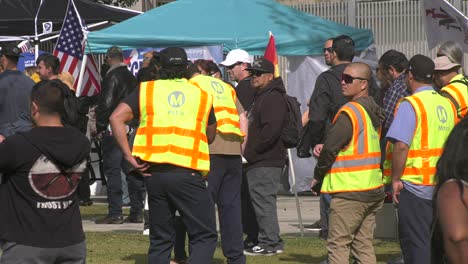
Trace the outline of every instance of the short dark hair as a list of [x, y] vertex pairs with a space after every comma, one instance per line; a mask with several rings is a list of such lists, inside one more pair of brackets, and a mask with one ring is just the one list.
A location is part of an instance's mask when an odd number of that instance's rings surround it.
[[31, 102], [35, 102], [39, 107], [40, 113], [45, 114], [52, 115], [56, 114], [61, 116], [65, 113], [64, 100], [64, 89], [68, 89], [68, 87], [60, 81], [54, 80], [46, 80], [35, 84], [32, 89], [30, 98]]
[[16, 56], [4, 55], [8, 60], [15, 64], [18, 64], [19, 58], [20, 57]]
[[400, 73], [404, 71], [408, 66], [408, 60], [404, 54], [398, 51], [391, 49], [384, 53], [379, 60], [379, 65], [383, 67], [383, 69], [387, 70], [391, 67], [395, 68], [396, 71]]
[[355, 46], [353, 39], [348, 36], [344, 35], [340, 35], [340, 36], [333, 38], [333, 42], [332, 47], [333, 51], [337, 54], [338, 59], [341, 61], [352, 61], [354, 57], [355, 51]]
[[45, 66], [48, 67], [50, 67], [52, 70], [53, 74], [58, 74], [60, 69], [60, 61], [57, 57], [50, 54], [44, 54], [40, 56], [39, 56], [36, 62], [37, 66], [41, 61], [43, 61]]
[[187, 67], [187, 77], [188, 79], [192, 78], [193, 75], [197, 73], [199, 74], [201, 73], [199, 69], [197, 64], [196, 63], [192, 63], [190, 61]]

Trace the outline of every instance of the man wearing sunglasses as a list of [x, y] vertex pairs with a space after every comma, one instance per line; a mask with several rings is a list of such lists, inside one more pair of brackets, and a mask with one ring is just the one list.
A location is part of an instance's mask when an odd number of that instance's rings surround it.
[[[324, 49], [324, 57], [327, 65], [331, 65], [330, 69], [320, 74], [317, 79], [315, 85], [311, 98], [310, 97], [309, 111], [310, 133], [309, 131], [310, 147], [313, 149], [321, 143], [323, 143], [323, 139], [326, 132], [326, 128], [337, 112], [340, 107], [348, 101], [341, 92], [341, 83], [340, 85], [341, 76], [346, 66], [353, 60], [354, 54], [354, 41], [348, 36], [342, 35], [335, 38], [329, 39], [325, 42]], [[320, 196], [320, 225], [314, 222], [313, 227], [320, 226], [321, 229], [319, 235], [322, 239], [326, 239], [328, 235], [328, 212], [331, 199], [329, 195], [325, 194]]]
[[220, 65], [225, 66], [231, 80], [238, 83], [235, 88], [237, 96], [245, 110], [248, 112], [251, 109], [255, 94], [255, 89], [253, 89], [250, 83], [250, 79], [249, 72], [245, 69], [249, 68], [251, 63], [249, 54], [245, 50], [239, 49], [234, 49], [228, 53], [225, 60], [220, 63]]
[[383, 206], [384, 193], [380, 163], [381, 156], [378, 132], [380, 128], [381, 110], [373, 98], [369, 96], [369, 85], [371, 78], [371, 68], [366, 64], [357, 62], [347, 65], [341, 78], [341, 89], [343, 96], [350, 101], [339, 109], [333, 120], [325, 141], [319, 153], [318, 161], [314, 171], [314, 178], [312, 182], [312, 187], [323, 181], [321, 192], [332, 195], [329, 216], [329, 225], [327, 245], [328, 255], [328, 262], [322, 262], [333, 264], [348, 263], [350, 248], [356, 263], [377, 263], [372, 243], [376, 212]]
[[[251, 63], [249, 54], [245, 50], [239, 49], [234, 49], [228, 53], [225, 60], [220, 63], [220, 65], [224, 66], [232, 81], [238, 82], [235, 88], [237, 97], [246, 112], [250, 112], [256, 91], [252, 86], [250, 73], [245, 69], [249, 68]], [[255, 214], [251, 204], [250, 199], [245, 169], [246, 164], [244, 162], [243, 169], [241, 190], [242, 214], [242, 219], [243, 231], [246, 235], [244, 242], [244, 249], [252, 248], [258, 244], [257, 238], [258, 234], [258, 225], [256, 221]]]
[[255, 256], [269, 256], [283, 252], [284, 245], [279, 233], [279, 228], [276, 203], [276, 194], [279, 189], [281, 173], [286, 161], [286, 149], [281, 139], [281, 134], [288, 109], [284, 95], [286, 91], [281, 77], [274, 78], [274, 65], [268, 60], [261, 58], [253, 63], [252, 67], [246, 68], [251, 74], [251, 84], [257, 90], [254, 104], [248, 116], [249, 121], [248, 138], [243, 157], [248, 161], [246, 165], [246, 175], [250, 196], [255, 213], [259, 229], [258, 236], [258, 245], [245, 250], [243, 254]]

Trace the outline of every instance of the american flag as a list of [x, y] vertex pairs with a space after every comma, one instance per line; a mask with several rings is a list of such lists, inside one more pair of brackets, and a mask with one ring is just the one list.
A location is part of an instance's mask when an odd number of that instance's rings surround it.
[[[97, 69], [96, 64], [92, 56], [84, 55], [84, 50], [85, 38], [83, 28], [86, 29], [86, 26], [80, 17], [72, 0], [69, 0], [66, 14], [58, 40], [54, 50], [53, 55], [58, 57], [60, 61], [60, 72], [68, 72], [75, 78], [74, 87], [77, 92], [77, 96], [92, 96], [98, 94], [100, 90], [100, 76]], [[88, 56], [84, 71], [81, 91], [79, 92], [77, 88], [79, 80], [78, 80], [81, 67], [82, 66], [83, 56]]]
[[23, 41], [19, 44], [18, 45], [19, 49], [20, 48], [23, 53], [28, 52], [34, 53], [34, 47], [29, 40], [25, 40]]

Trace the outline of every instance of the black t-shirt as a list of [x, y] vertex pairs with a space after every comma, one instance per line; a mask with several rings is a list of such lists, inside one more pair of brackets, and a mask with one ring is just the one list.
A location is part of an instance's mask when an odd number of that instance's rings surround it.
[[252, 106], [256, 92], [255, 88], [253, 88], [250, 82], [250, 78], [249, 77], [240, 81], [236, 87], [235, 88], [236, 93], [237, 97], [241, 103], [245, 111], [249, 112], [252, 107]]
[[0, 186], [0, 240], [5, 240], [28, 246], [47, 248], [58, 248], [72, 245], [82, 242], [85, 238], [82, 228], [81, 217], [76, 196], [76, 189], [80, 180], [86, 174], [86, 158], [89, 154], [90, 144], [87, 138], [75, 128], [67, 127], [39, 127], [23, 133], [12, 135], [0, 144], [0, 171], [3, 175], [4, 181]]
[[[170, 164], [165, 164], [151, 163], [148, 171], [151, 172], [195, 172], [195, 170], [181, 167]], [[139, 119], [140, 116], [139, 105], [140, 89], [135, 89], [132, 93], [127, 96], [122, 102], [128, 105], [131, 109], [133, 113], [134, 118]], [[208, 119], [208, 125], [213, 125], [216, 121], [216, 119], [213, 106], [211, 108]]]

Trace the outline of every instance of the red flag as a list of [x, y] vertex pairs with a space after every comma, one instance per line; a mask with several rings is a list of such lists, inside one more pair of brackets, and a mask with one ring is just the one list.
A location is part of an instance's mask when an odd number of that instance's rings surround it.
[[264, 58], [268, 60], [273, 63], [274, 67], [275, 67], [275, 71], [274, 75], [275, 77], [279, 77], [279, 71], [278, 58], [276, 50], [275, 41], [273, 34], [270, 33], [270, 36], [269, 41], [264, 54]]
[[96, 64], [92, 56], [88, 55], [84, 55], [84, 47], [85, 39], [83, 29], [87, 27], [81, 19], [73, 2], [73, 0], [69, 0], [67, 9], [60, 35], [54, 50], [52, 54], [60, 59], [60, 72], [69, 72], [75, 79], [73, 86], [77, 90], [79, 74], [82, 66], [83, 57], [88, 56], [84, 71], [81, 92], [76, 94], [77, 97], [84, 96], [92, 96], [98, 94], [100, 90], [100, 76], [98, 72]]

